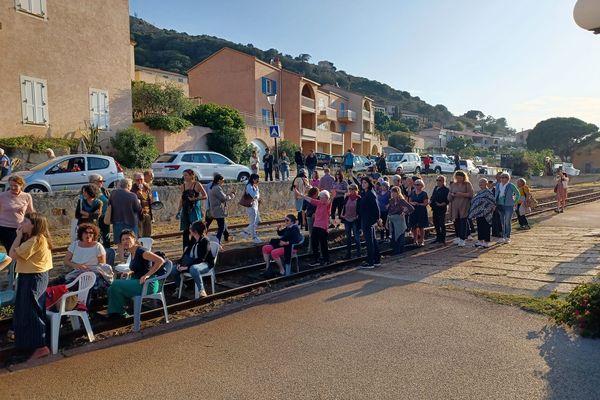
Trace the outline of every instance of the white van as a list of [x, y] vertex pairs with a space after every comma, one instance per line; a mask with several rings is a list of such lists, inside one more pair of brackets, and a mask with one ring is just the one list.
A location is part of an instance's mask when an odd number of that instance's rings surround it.
[[389, 171], [395, 171], [400, 165], [405, 173], [409, 172], [413, 172], [417, 174], [421, 173], [422, 167], [421, 160], [420, 156], [416, 153], [391, 153], [386, 156], [386, 169]]

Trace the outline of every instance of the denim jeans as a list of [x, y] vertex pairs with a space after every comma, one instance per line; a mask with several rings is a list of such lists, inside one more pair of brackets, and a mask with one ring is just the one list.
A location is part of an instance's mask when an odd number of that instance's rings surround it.
[[500, 213], [502, 225], [502, 234], [504, 239], [510, 238], [511, 233], [512, 229], [512, 222], [513, 206], [501, 206], [497, 206]]
[[249, 220], [249, 224], [246, 230], [248, 234], [252, 236], [252, 238], [257, 238], [257, 234], [256, 230], [260, 221], [260, 219], [258, 207], [248, 207], [247, 210]]
[[401, 254], [404, 252], [405, 239], [405, 232], [401, 232], [401, 233], [396, 240], [395, 236], [396, 238], [396, 234], [394, 231], [393, 226], [392, 228], [391, 237], [393, 253], [394, 254], [396, 255]]
[[380, 263], [380, 256], [379, 247], [376, 239], [375, 230], [374, 226], [367, 226], [363, 223], [361, 227], [364, 235], [367, 249], [367, 257], [366, 262], [371, 265]]
[[287, 165], [284, 165], [280, 166], [281, 180], [289, 180], [289, 168]]
[[[204, 290], [203, 280], [201, 275], [209, 271], [210, 269], [207, 263], [202, 263], [191, 266], [187, 271], [183, 272], [189, 272], [200, 292]], [[182, 272], [178, 271], [175, 267], [171, 270], [170, 276], [176, 284], [177, 287], [179, 287]]]
[[[360, 255], [361, 250], [360, 249], [360, 241], [359, 222], [360, 221], [356, 220], [352, 222], [344, 222], [345, 232], [346, 235], [347, 253], [349, 256], [351, 254], [352, 242], [353, 238], [356, 245], [356, 249], [357, 255]], [[354, 237], [351, 236], [354, 235]]]

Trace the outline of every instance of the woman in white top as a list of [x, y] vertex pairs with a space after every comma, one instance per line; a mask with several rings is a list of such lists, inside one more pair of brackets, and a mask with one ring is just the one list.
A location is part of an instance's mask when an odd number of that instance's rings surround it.
[[97, 278], [95, 286], [96, 289], [109, 287], [114, 277], [112, 267], [106, 264], [106, 252], [103, 246], [98, 242], [99, 234], [99, 229], [96, 225], [89, 223], [84, 223], [78, 226], [77, 235], [77, 240], [70, 244], [65, 255], [64, 264], [67, 267], [72, 267], [73, 271], [64, 276], [64, 281], [68, 283], [76, 279], [82, 272], [91, 271], [96, 273]]
[[252, 173], [254, 174], [258, 174], [259, 168], [259, 159], [256, 150], [253, 150], [250, 159], [250, 168]]
[[259, 179], [259, 175], [253, 173], [250, 177], [245, 189], [245, 194], [249, 195], [253, 200], [252, 205], [246, 209], [249, 217], [249, 223], [248, 227], [241, 232], [245, 236], [251, 236], [254, 243], [259, 244], [263, 241], [258, 237], [257, 232], [257, 228], [260, 221], [259, 208], [258, 210], [259, 204], [260, 194], [258, 186]]

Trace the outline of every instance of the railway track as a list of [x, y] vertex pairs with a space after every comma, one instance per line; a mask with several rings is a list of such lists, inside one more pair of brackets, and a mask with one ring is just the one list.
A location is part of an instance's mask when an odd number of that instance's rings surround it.
[[[312, 255], [307, 253], [299, 255], [300, 265], [300, 271], [287, 276], [281, 276], [265, 280], [259, 273], [266, 267], [264, 262], [250, 264], [218, 271], [216, 273], [218, 291], [205, 298], [195, 300], [191, 299], [175, 300], [169, 297], [170, 288], [174, 288], [172, 283], [165, 284], [167, 294], [168, 310], [170, 314], [195, 308], [212, 303], [217, 300], [231, 299], [237, 296], [249, 294], [256, 290], [272, 287], [286, 286], [310, 276], [331, 272], [353, 267], [363, 261], [364, 257], [347, 260], [341, 259], [341, 255], [346, 245], [330, 247], [330, 255], [335, 261], [328, 265], [309, 268], [305, 260]], [[132, 325], [132, 317], [115, 320], [106, 319], [101, 316], [102, 310], [100, 312], [93, 315], [92, 322], [94, 333], [99, 334], [126, 327]], [[568, 207], [600, 200], [600, 192], [590, 191], [574, 193], [568, 200]], [[538, 207], [527, 216], [532, 216], [555, 211], [556, 201], [539, 201]], [[61, 330], [61, 343], [69, 343], [85, 334], [83, 330], [73, 331]], [[164, 315], [161, 308], [143, 310], [142, 315], [142, 321], [160, 318]], [[12, 324], [12, 318], [0, 319], [0, 336], [4, 336]], [[14, 351], [13, 346], [9, 345], [0, 349], [0, 359], [7, 359]], [[424, 249], [408, 243], [405, 249], [405, 254], [415, 254], [420, 252]], [[391, 254], [391, 248], [381, 250], [383, 256]], [[434, 228], [427, 228], [425, 233], [431, 236]], [[449, 232], [453, 229], [452, 223], [448, 223]], [[430, 244], [432, 240], [429, 238], [425, 240]], [[407, 238], [407, 243], [412, 239]], [[273, 224], [273, 220], [268, 223]]]

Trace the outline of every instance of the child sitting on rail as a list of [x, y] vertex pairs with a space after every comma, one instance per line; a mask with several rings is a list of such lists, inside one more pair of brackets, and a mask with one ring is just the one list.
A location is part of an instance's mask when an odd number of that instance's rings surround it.
[[[262, 253], [266, 263], [266, 269], [263, 275], [267, 278], [271, 278], [275, 276], [275, 272], [270, 267], [271, 258], [279, 266], [279, 275], [289, 275], [291, 272], [291, 258], [292, 254], [291, 249], [292, 245], [302, 242], [302, 235], [297, 224], [297, 218], [293, 214], [289, 214], [285, 217], [284, 224], [278, 226], [277, 232], [279, 238], [271, 240], [269, 244], [262, 247]], [[280, 260], [283, 255], [284, 261]]]
[[[314, 199], [307, 196], [301, 196], [316, 208], [311, 238], [312, 249], [315, 260], [310, 266], [326, 265], [330, 263], [328, 248], [328, 234], [329, 218], [331, 210], [332, 200], [332, 196], [335, 197], [335, 189], [330, 196], [328, 191], [324, 190], [319, 193], [319, 199]], [[295, 191], [297, 196], [302, 195], [296, 188]], [[321, 258], [319, 261], [319, 247], [321, 252]]]

